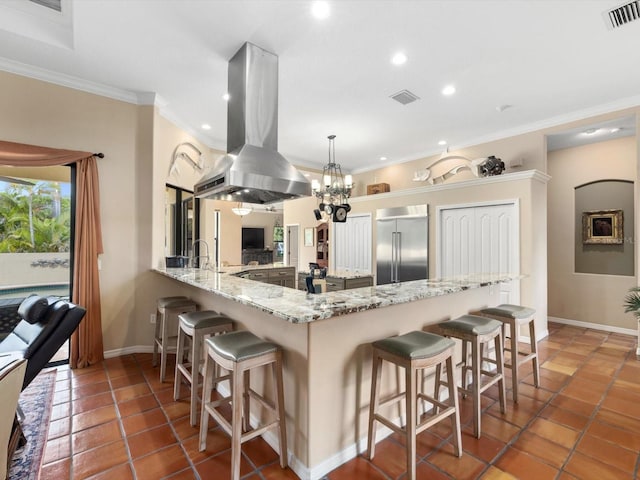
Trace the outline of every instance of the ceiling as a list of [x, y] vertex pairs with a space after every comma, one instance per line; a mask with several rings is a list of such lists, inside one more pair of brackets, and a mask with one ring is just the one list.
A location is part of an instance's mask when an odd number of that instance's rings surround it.
[[[445, 147], [437, 143], [446, 139], [450, 150], [640, 104], [640, 64], [637, 47], [640, 36], [640, 20], [611, 31], [604, 22], [603, 11], [621, 5], [617, 0], [495, 1], [342, 0], [330, 2], [330, 16], [322, 21], [311, 16], [311, 1], [295, 0], [62, 0], [62, 14], [21, 0], [4, 0], [0, 6], [0, 68], [142, 104], [155, 97], [165, 116], [212, 147], [222, 150], [226, 148], [226, 107], [227, 61], [246, 40], [279, 55], [279, 151], [293, 162], [304, 166], [321, 168], [328, 158], [328, 135], [336, 134], [336, 159], [346, 171], [359, 172], [442, 152]], [[421, 98], [405, 106], [388, 97], [405, 88]], [[393, 65], [389, 59], [400, 50], [409, 58], [403, 66]], [[456, 93], [448, 97], [440, 93], [445, 85], [455, 85]], [[200, 127], [206, 123], [212, 127], [207, 132]]]

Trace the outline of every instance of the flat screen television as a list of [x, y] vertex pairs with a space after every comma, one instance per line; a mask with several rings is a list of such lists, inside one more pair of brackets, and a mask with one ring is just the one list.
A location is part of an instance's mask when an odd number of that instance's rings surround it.
[[264, 228], [242, 227], [242, 249], [264, 249]]

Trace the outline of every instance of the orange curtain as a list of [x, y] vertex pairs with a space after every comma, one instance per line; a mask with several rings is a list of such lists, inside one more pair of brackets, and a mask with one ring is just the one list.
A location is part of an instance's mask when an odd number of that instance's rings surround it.
[[65, 165], [76, 163], [76, 200], [74, 250], [73, 290], [72, 301], [86, 308], [87, 312], [79, 327], [72, 336], [70, 362], [71, 368], [82, 368], [103, 360], [103, 348], [101, 318], [101, 309], [98, 266], [98, 255], [103, 253], [99, 201], [99, 189], [97, 163], [95, 156], [90, 152], [77, 151], [51, 148], [10, 142], [0, 141], [0, 165], [15, 166], [46, 166]]

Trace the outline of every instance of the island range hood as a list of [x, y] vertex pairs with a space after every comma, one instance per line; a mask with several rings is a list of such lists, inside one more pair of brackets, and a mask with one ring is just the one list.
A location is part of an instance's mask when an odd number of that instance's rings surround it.
[[227, 114], [227, 153], [215, 162], [210, 170], [194, 187], [195, 197], [200, 198], [210, 198], [229, 201], [265, 204], [311, 195], [311, 185], [307, 179], [277, 151], [278, 83], [278, 57], [247, 41], [228, 63], [228, 92], [230, 96]]

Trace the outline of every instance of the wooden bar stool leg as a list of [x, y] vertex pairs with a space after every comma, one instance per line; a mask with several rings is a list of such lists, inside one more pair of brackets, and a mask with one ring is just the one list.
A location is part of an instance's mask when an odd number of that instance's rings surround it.
[[514, 403], [518, 403], [518, 390], [519, 376], [518, 372], [519, 362], [519, 351], [518, 340], [519, 330], [514, 319], [514, 321], [509, 322], [511, 333], [510, 343], [511, 351], [511, 360], [512, 382], [512, 391]]
[[[468, 363], [468, 358], [467, 341], [463, 339], [462, 342], [462, 362], [461, 375], [462, 375], [461, 382], [462, 388], [464, 391], [467, 387], [467, 377], [468, 371], [467, 367]], [[467, 394], [463, 392], [463, 398], [466, 398]]]
[[156, 320], [154, 336], [153, 354], [152, 359], [152, 364], [154, 367], [157, 366], [158, 346], [157, 340], [160, 335], [160, 329], [162, 322], [162, 315], [158, 309], [156, 312]]
[[480, 390], [480, 379], [481, 361], [479, 341], [472, 341], [472, 363], [471, 367], [472, 371], [472, 389], [474, 420], [474, 435], [476, 438], [480, 438], [481, 426], [481, 413]]
[[[434, 384], [434, 399], [438, 400], [440, 399], [439, 395], [441, 383], [441, 375], [442, 365], [440, 362], [436, 367], [435, 371]], [[433, 413], [436, 414], [438, 413], [438, 405], [434, 403], [433, 408]], [[447, 378], [449, 378], [449, 370], [448, 372], [449, 367], [447, 365]]]
[[416, 436], [417, 414], [417, 407], [416, 380], [415, 369], [411, 366], [407, 366], [405, 370], [406, 384], [406, 426], [407, 464], [407, 473], [406, 478], [412, 480], [416, 480]]
[[540, 384], [540, 379], [538, 355], [536, 334], [535, 327], [535, 320], [532, 318], [529, 324], [529, 331], [531, 346], [531, 352], [533, 356], [532, 361], [533, 361], [533, 365], [534, 385], [539, 388]]
[[499, 398], [501, 413], [505, 413], [506, 405], [506, 392], [504, 372], [504, 361], [503, 342], [502, 333], [500, 332], [494, 339], [494, 346], [496, 354], [496, 365], [497, 373], [502, 376], [498, 382], [499, 394]]
[[280, 457], [280, 464], [281, 468], [286, 468], [288, 464], [288, 454], [286, 436], [286, 414], [284, 408], [284, 384], [283, 379], [282, 356], [280, 352], [277, 353], [276, 362], [272, 366], [275, 379], [276, 389], [276, 393], [275, 397], [276, 401], [276, 411], [278, 412], [279, 422]]
[[231, 442], [232, 446], [231, 461], [231, 480], [240, 480], [241, 443], [242, 429], [242, 412], [243, 382], [244, 373], [238, 364], [232, 371], [233, 384], [232, 389], [232, 427]]
[[249, 431], [250, 427], [250, 397], [249, 393], [250, 385], [250, 371], [249, 369], [244, 372], [244, 380], [243, 403], [243, 427], [245, 432]]
[[199, 451], [204, 451], [206, 448], [206, 440], [208, 432], [208, 428], [209, 414], [206, 409], [206, 404], [210, 401], [213, 381], [212, 375], [214, 368], [214, 362], [211, 360], [209, 354], [205, 358], [205, 364], [203, 377], [203, 386], [201, 410], [201, 416], [199, 440]]
[[[190, 414], [190, 422], [191, 426], [195, 426], [197, 422], [198, 388], [199, 382], [199, 370], [201, 354], [201, 337], [194, 331], [191, 340], [192, 346], [191, 357], [191, 392], [190, 399], [191, 403]], [[183, 360], [177, 353], [176, 361]], [[183, 332], [181, 328], [179, 332]]]
[[[183, 360], [185, 343], [185, 334], [183, 330], [179, 329], [178, 333], [176, 353], [176, 366], [174, 380], [174, 400], [177, 401], [180, 396], [181, 383], [182, 375], [180, 371], [177, 367], [177, 365], [181, 364]], [[192, 427], [195, 424], [191, 423]]]
[[375, 452], [375, 442], [376, 432], [374, 426], [375, 418], [378, 408], [381, 373], [382, 359], [374, 352], [372, 364], [372, 383], [370, 403], [368, 442], [368, 458], [373, 460]]
[[[461, 429], [460, 424], [459, 403], [454, 375], [452, 355], [446, 359], [446, 364], [447, 378], [449, 394], [449, 403], [454, 407], [455, 411], [451, 417], [453, 434], [454, 452], [456, 456], [461, 457], [462, 455]], [[437, 368], [441, 368], [441, 364], [438, 364]], [[438, 400], [438, 397], [434, 397]]]
[[161, 383], [165, 381], [166, 370], [167, 356], [169, 331], [169, 323], [166, 312], [163, 316], [161, 330], [162, 347], [160, 354], [161, 357], [160, 362], [160, 377]]

